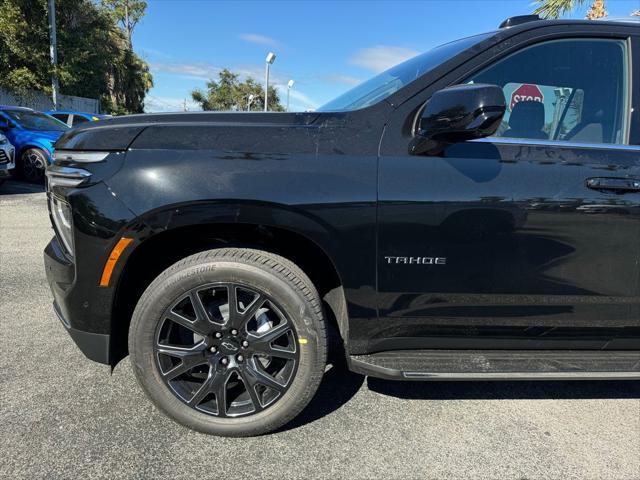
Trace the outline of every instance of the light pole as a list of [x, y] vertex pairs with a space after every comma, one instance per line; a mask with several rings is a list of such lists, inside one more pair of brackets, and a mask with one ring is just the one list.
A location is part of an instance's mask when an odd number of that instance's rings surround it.
[[288, 81], [287, 88], [288, 86], [287, 93], [287, 106], [286, 111], [289, 112], [290, 102], [290, 92], [295, 82], [292, 79]]
[[251, 105], [255, 97], [255, 95], [253, 94], [251, 94], [248, 96], [247, 111], [250, 111], [251, 107]]
[[57, 111], [58, 104], [59, 84], [56, 71], [57, 67], [57, 40], [56, 23], [55, 0], [48, 0], [48, 17], [49, 23], [50, 45], [50, 57], [53, 70], [51, 81], [52, 81], [52, 97], [53, 109]]
[[276, 56], [274, 52], [269, 52], [266, 58], [266, 62], [265, 83], [265, 94], [264, 111], [267, 112], [268, 110], [268, 94], [269, 80], [270, 66], [275, 60]]

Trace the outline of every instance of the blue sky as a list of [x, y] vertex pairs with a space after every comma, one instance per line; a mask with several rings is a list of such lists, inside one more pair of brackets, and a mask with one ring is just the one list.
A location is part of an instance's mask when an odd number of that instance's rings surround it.
[[[271, 71], [272, 82], [280, 89], [283, 104], [286, 98], [286, 84], [290, 78], [296, 81], [291, 98], [291, 110], [314, 109], [357, 84], [392, 65], [444, 42], [497, 28], [500, 22], [510, 16], [530, 13], [534, 8], [531, 0], [451, 0], [447, 1], [425, 0], [403, 1], [363, 0], [285, 1], [149, 0], [147, 14], [134, 33], [134, 47], [151, 65], [155, 84], [146, 101], [148, 111], [169, 111], [182, 110], [185, 98], [189, 109], [196, 109], [190, 100], [190, 92], [195, 88], [205, 88], [207, 79], [216, 77], [219, 70], [226, 67], [244, 76], [250, 75], [262, 83], [264, 75], [264, 59], [270, 50], [278, 55]], [[640, 0], [606, 0], [607, 10], [611, 16], [626, 16], [640, 5]], [[572, 14], [578, 18], [584, 17], [587, 5]]]

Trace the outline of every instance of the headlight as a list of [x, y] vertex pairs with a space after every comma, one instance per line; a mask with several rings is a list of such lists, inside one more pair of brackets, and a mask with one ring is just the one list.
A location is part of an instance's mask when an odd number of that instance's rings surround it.
[[50, 197], [50, 206], [54, 227], [59, 238], [69, 254], [73, 255], [73, 241], [72, 218], [72, 214], [70, 206], [65, 202], [52, 195]]
[[108, 156], [110, 152], [92, 151], [82, 151], [60, 150], [55, 150], [52, 158], [56, 161], [67, 161], [77, 163], [94, 163], [103, 161]]
[[2, 134], [0, 134], [0, 145], [4, 145], [4, 144], [8, 143], [7, 137]]
[[55, 186], [68, 187], [76, 187], [88, 181], [91, 176], [91, 173], [83, 169], [68, 167], [64, 167], [56, 165], [49, 165], [45, 172], [47, 179], [47, 188], [50, 192]]

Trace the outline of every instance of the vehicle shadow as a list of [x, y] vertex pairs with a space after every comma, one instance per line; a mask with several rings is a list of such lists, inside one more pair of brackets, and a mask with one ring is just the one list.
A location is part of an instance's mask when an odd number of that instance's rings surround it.
[[[540, 400], [549, 399], [553, 400], [568, 399], [640, 399], [640, 381], [430, 381], [426, 382], [404, 381], [393, 381], [367, 377], [367, 388], [372, 392], [407, 400], [428, 400], [435, 401], [458, 400]], [[334, 412], [351, 400], [363, 385], [365, 377], [349, 371], [345, 363], [338, 363], [330, 368], [325, 374], [316, 395], [302, 413], [289, 423], [277, 430], [280, 432], [295, 429], [320, 419]]]
[[313, 422], [322, 418], [337, 410], [345, 404], [349, 402], [353, 396], [357, 393], [363, 384], [365, 377], [361, 375], [349, 371], [344, 361], [334, 361], [325, 373], [317, 392], [307, 407], [295, 418], [290, 422], [278, 430], [278, 432], [294, 429]]
[[36, 193], [40, 193], [45, 191], [44, 184], [35, 184], [13, 179], [11, 179], [4, 182], [0, 187], [0, 196], [7, 195], [15, 195]]
[[367, 387], [374, 392], [403, 399], [444, 400], [474, 400], [539, 399], [631, 399], [640, 398], [640, 381], [468, 381], [464, 382], [458, 381], [445, 382], [441, 381], [417, 382], [411, 381], [391, 381], [368, 377]]

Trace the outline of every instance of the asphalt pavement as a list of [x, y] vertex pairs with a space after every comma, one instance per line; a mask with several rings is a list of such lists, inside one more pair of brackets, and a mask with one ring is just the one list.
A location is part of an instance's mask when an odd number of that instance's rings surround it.
[[42, 251], [52, 235], [42, 188], [10, 181], [0, 187], [0, 478], [237, 478], [364, 479], [375, 478], [616, 479], [640, 479], [640, 382], [479, 382], [397, 383], [365, 378], [335, 367], [329, 369], [314, 401], [297, 420], [274, 434], [248, 439], [218, 438], [192, 432], [172, 422], [153, 407], [137, 386], [127, 359], [119, 364], [111, 374], [109, 368], [85, 360], [54, 315], [43, 269]]

